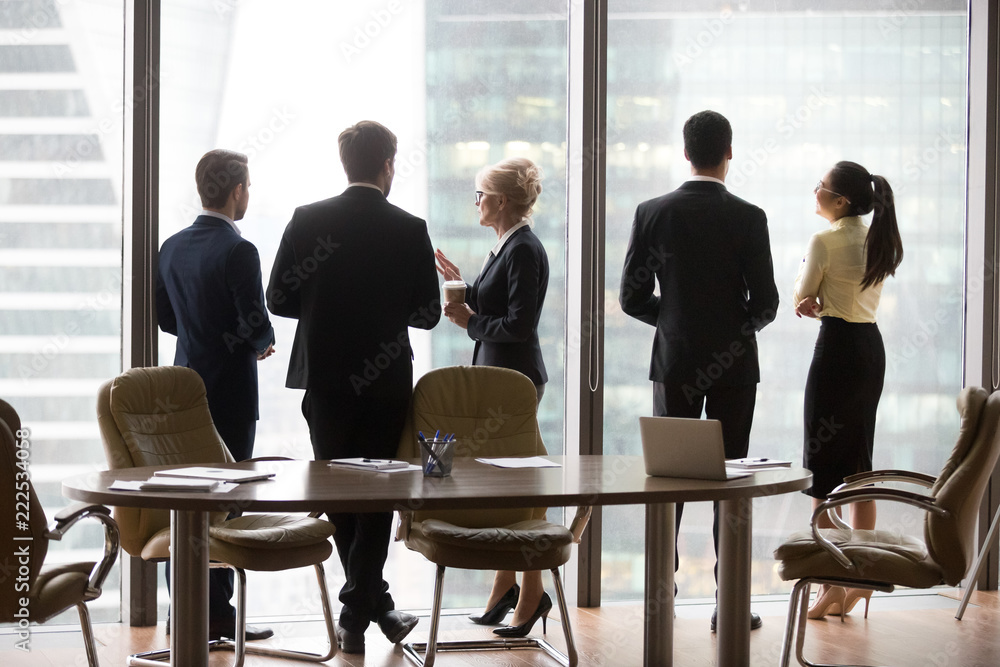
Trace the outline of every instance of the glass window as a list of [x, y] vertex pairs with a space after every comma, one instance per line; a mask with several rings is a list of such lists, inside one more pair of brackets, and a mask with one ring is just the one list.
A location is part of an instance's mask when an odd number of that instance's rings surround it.
[[[964, 2], [924, 2], [919, 12], [901, 11], [891, 2], [811, 3], [797, 3], [796, 9], [755, 9], [752, 3], [734, 3], [719, 12], [681, 8], [681, 3], [621, 0], [609, 4], [608, 144], [612, 151], [608, 170], [605, 437], [606, 453], [641, 453], [636, 416], [652, 413], [649, 359], [653, 329], [622, 314], [617, 299], [622, 264], [636, 204], [674, 189], [691, 173], [682, 153], [681, 127], [690, 114], [710, 107], [729, 117], [734, 129], [733, 158], [727, 180], [729, 191], [762, 207], [767, 212], [776, 280], [782, 301], [778, 318], [758, 335], [761, 371], [750, 453], [801, 461], [803, 391], [817, 329], [813, 322], [795, 318], [790, 302], [794, 279], [810, 236], [826, 223], [814, 213], [812, 186], [837, 160], [851, 159], [886, 177], [894, 188], [906, 257], [895, 278], [885, 283], [878, 321], [888, 353], [885, 387], [878, 414], [875, 467], [914, 469], [936, 474], [950, 449], [957, 423], [954, 401], [961, 385], [965, 140], [966, 15]], [[641, 598], [643, 582], [643, 514], [613, 507], [604, 511], [603, 595], [611, 599]], [[755, 502], [754, 594], [787, 591], [774, 572], [772, 549], [791, 532], [808, 526], [810, 499], [795, 494]], [[711, 505], [686, 506], [680, 537], [679, 597], [686, 598], [714, 596]], [[911, 515], [886, 507], [878, 525], [912, 530]], [[643, 143], [656, 162], [642, 164], [625, 156]], [[634, 67], [635, 63], [664, 63], [662, 67]], [[637, 89], [649, 104], [635, 105]]]
[[[318, 0], [277, 3], [195, 3], [168, 0], [163, 3], [162, 51], [160, 241], [191, 223], [201, 208], [192, 178], [197, 160], [210, 148], [228, 148], [248, 154], [252, 187], [249, 209], [239, 228], [258, 248], [266, 281], [283, 230], [296, 207], [342, 193], [347, 183], [338, 156], [337, 135], [361, 119], [379, 120], [397, 135], [399, 143], [391, 202], [427, 220], [431, 238], [473, 282], [496, 237], [478, 225], [474, 176], [481, 167], [511, 156], [528, 156], [545, 170], [543, 192], [532, 217], [550, 262], [550, 280], [539, 333], [550, 380], [539, 412], [542, 434], [549, 452], [562, 454], [565, 245], [566, 30], [566, 2], [467, 3], [454, 1], [329, 3]], [[307, 426], [300, 409], [303, 391], [284, 388], [295, 321], [274, 317], [277, 353], [259, 365], [260, 411], [254, 454], [312, 458]], [[250, 614], [319, 611], [311, 572], [275, 574], [265, 595], [257, 587], [269, 576], [257, 573], [249, 598]], [[473, 340], [445, 319], [431, 333], [411, 329], [416, 377], [433, 368], [472, 362]], [[433, 567], [398, 544], [392, 546], [385, 576], [400, 608], [429, 608]], [[490, 573], [449, 571], [446, 606], [477, 606], [485, 603]], [[172, 364], [176, 338], [160, 334], [160, 364]], [[330, 569], [334, 583], [342, 576], [339, 563]]]
[[[15, 407], [29, 433], [32, 483], [49, 518], [69, 503], [59, 489], [62, 478], [106, 467], [94, 409], [98, 386], [121, 371], [122, 133], [123, 104], [124, 2], [112, 0], [34, 0], [3, 3], [0, 20], [5, 42], [0, 51], [0, 256], [0, 395]], [[97, 561], [103, 551], [103, 531], [97, 522], [81, 522], [62, 541], [50, 543], [46, 562]], [[95, 622], [116, 621], [120, 618], [117, 563], [101, 597], [87, 605]], [[78, 623], [75, 609], [54, 622]]]

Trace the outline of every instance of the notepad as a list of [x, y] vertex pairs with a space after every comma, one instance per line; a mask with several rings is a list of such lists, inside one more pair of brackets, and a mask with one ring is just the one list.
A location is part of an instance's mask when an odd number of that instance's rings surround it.
[[[344, 458], [342, 459], [333, 459], [329, 461], [329, 466], [342, 466], [377, 471], [382, 471], [399, 470], [409, 468], [410, 464], [404, 461], [385, 459], [357, 458]], [[413, 468], [419, 469], [418, 465]]]
[[161, 470], [154, 472], [154, 477], [170, 477], [206, 479], [239, 483], [267, 479], [275, 476], [275, 473], [257, 470], [244, 470], [210, 467], [187, 467], [167, 470]]

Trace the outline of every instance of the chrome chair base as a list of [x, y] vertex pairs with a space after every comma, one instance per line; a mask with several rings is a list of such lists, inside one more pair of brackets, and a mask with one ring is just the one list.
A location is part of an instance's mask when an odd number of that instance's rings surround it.
[[798, 581], [793, 588], [789, 601], [789, 607], [782, 647], [780, 667], [789, 667], [792, 643], [795, 639], [795, 656], [799, 664], [805, 667], [872, 667], [867, 665], [836, 665], [825, 663], [815, 663], [808, 660], [803, 653], [811, 584], [826, 584], [830, 585], [869, 589], [884, 592], [893, 592], [894, 586], [890, 584], [880, 584], [840, 579], [816, 578], [805, 578]]
[[437, 565], [433, 607], [429, 634], [427, 643], [408, 643], [403, 646], [403, 655], [418, 667], [433, 667], [437, 652], [530, 649], [541, 649], [565, 667], [576, 667], [579, 662], [570, 624], [568, 620], [568, 609], [558, 568], [553, 568], [551, 571], [556, 591], [561, 620], [567, 647], [567, 655], [561, 652], [545, 640], [534, 637], [487, 639], [441, 642], [437, 641], [442, 602], [444, 572], [446, 567]]
[[[325, 624], [330, 645], [326, 655], [267, 646], [246, 645], [244, 633], [240, 632], [236, 640], [211, 640], [208, 645], [209, 651], [230, 650], [235, 651], [235, 657], [232, 667], [243, 667], [246, 654], [270, 656], [313, 662], [325, 662], [337, 655], [338, 647], [329, 596], [326, 584], [325, 570], [322, 564], [314, 565], [319, 586]], [[235, 571], [237, 582], [236, 620], [235, 627], [244, 628], [246, 624], [246, 576], [244, 570], [220, 563], [211, 563], [209, 567], [227, 567]], [[170, 649], [162, 649], [130, 655], [127, 662], [128, 667], [164, 667], [165, 661], [170, 659]]]

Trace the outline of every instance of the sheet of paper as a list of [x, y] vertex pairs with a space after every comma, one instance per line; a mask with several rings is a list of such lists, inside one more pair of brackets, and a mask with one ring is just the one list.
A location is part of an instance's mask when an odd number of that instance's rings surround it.
[[477, 458], [476, 460], [496, 467], [507, 468], [537, 468], [562, 467], [557, 463], [537, 456], [535, 457], [486, 458]]

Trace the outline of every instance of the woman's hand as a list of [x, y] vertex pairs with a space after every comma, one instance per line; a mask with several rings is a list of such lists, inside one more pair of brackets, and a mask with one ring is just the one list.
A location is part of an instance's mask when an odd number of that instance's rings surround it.
[[469, 320], [471, 316], [476, 314], [466, 303], [443, 303], [443, 311], [450, 321], [464, 329], [467, 329]]
[[801, 317], [804, 316], [812, 318], [817, 318], [821, 308], [816, 296], [810, 296], [801, 300], [795, 307], [795, 312], [797, 317]]
[[457, 266], [449, 260], [440, 249], [436, 249], [435, 253], [436, 265], [437, 270], [443, 277], [446, 281], [451, 280], [463, 280]]

